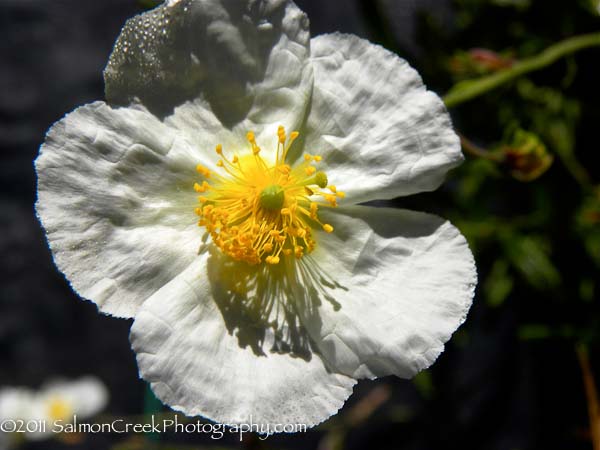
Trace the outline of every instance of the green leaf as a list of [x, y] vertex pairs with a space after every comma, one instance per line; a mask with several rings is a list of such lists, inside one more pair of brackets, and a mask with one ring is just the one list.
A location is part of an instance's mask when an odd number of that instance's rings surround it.
[[550, 258], [548, 246], [540, 237], [512, 235], [502, 237], [502, 242], [505, 253], [511, 263], [515, 268], [531, 286], [538, 290], [546, 291], [555, 288], [561, 284], [561, 276]]
[[426, 370], [423, 370], [414, 377], [413, 380], [414, 385], [422, 396], [427, 399], [432, 397], [435, 389], [430, 371]]
[[483, 290], [487, 304], [493, 307], [496, 307], [501, 305], [512, 291], [514, 284], [514, 280], [512, 276], [509, 272], [509, 262], [503, 259], [500, 259], [495, 261], [489, 274], [484, 283]]

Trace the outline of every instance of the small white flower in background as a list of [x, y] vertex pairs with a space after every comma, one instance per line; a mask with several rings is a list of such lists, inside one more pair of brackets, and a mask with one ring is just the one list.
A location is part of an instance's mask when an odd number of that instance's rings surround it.
[[52, 127], [37, 159], [38, 199], [36, 206], [56, 262], [80, 295], [96, 303], [101, 311], [119, 317], [135, 317], [130, 337], [142, 375], [160, 399], [176, 410], [226, 423], [303, 424], [314, 426], [337, 412], [351, 393], [356, 380], [393, 374], [407, 379], [433, 363], [456, 328], [464, 321], [472, 300], [476, 274], [472, 255], [460, 231], [439, 217], [413, 211], [356, 205], [437, 189], [448, 171], [462, 162], [461, 148], [441, 99], [424, 87], [417, 71], [389, 51], [352, 35], [332, 34], [310, 38], [307, 17], [289, 0], [174, 0], [126, 22], [105, 71], [107, 103], [98, 102], [78, 108]]
[[[38, 427], [31, 425], [29, 429], [23, 428], [26, 432], [22, 435], [29, 439], [36, 440], [51, 437], [54, 424], [60, 422], [63, 426], [72, 422], [75, 415], [78, 420], [90, 418], [102, 411], [108, 402], [108, 391], [102, 382], [94, 377], [89, 376], [74, 380], [57, 380], [46, 383], [39, 390], [23, 387], [6, 387], [0, 388], [0, 421], [13, 420], [23, 420], [25, 427], [28, 421], [45, 422], [45, 427]], [[6, 431], [10, 431], [7, 427]]]

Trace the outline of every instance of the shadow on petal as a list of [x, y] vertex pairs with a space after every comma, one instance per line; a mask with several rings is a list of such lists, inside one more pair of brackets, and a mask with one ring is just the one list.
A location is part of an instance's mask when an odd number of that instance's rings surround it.
[[[166, 3], [128, 20], [119, 36], [104, 73], [107, 99], [111, 104], [126, 105], [132, 102], [141, 102], [154, 114], [162, 119], [172, 114], [175, 108], [190, 100], [201, 98], [207, 102], [212, 112], [225, 127], [231, 129], [248, 116], [259, 93], [276, 85], [267, 71], [273, 60], [289, 48], [307, 46], [299, 36], [290, 36], [295, 30], [294, 25], [300, 20], [286, 2], [279, 2], [269, 9], [258, 2], [212, 0], [208, 1], [185, 1]], [[286, 21], [287, 10], [292, 11]]]
[[331, 294], [338, 289], [347, 290], [320, 269], [310, 256], [301, 259], [285, 258], [277, 265], [252, 265], [234, 260], [211, 245], [208, 250], [210, 254], [207, 266], [207, 273], [212, 295], [222, 315], [229, 334], [236, 336], [241, 348], [250, 347], [257, 356], [266, 356], [267, 352], [285, 353], [310, 361], [312, 354], [318, 352], [302, 322], [302, 318], [309, 317], [313, 320], [319, 320], [317, 308], [324, 301], [330, 302], [337, 311], [342, 307]]

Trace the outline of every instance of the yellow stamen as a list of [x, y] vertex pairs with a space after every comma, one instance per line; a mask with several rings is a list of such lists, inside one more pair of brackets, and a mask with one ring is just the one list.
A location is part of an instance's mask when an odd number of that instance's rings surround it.
[[[257, 144], [255, 134], [251, 131], [246, 134], [246, 139], [250, 143], [251, 153], [242, 156], [234, 155], [230, 160], [224, 157], [222, 144], [216, 145], [215, 152], [222, 157], [215, 165], [223, 170], [210, 184], [205, 180], [194, 184], [194, 191], [205, 194], [197, 199], [201, 206], [193, 209], [199, 217], [198, 224], [206, 229], [216, 246], [233, 259], [253, 265], [262, 263], [277, 265], [284, 257], [301, 258], [314, 250], [316, 244], [312, 231], [313, 227], [320, 227], [328, 233], [333, 232], [333, 227], [320, 221], [318, 215], [319, 205], [337, 206], [335, 186], [329, 186], [327, 191], [323, 191], [328, 185], [327, 175], [307, 163], [322, 160], [319, 156], [305, 155], [303, 163], [294, 168], [286, 163], [286, 156], [294, 140], [300, 136], [296, 130], [287, 135], [284, 127], [280, 126], [277, 131], [277, 149], [274, 162], [269, 162], [261, 156], [261, 149]], [[206, 167], [199, 165], [195, 168], [203, 176], [208, 179], [212, 173]]]

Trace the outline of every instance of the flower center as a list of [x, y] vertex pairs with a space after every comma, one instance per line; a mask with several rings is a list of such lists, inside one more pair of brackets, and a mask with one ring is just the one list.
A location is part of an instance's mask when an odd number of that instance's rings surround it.
[[61, 398], [57, 397], [52, 397], [47, 405], [48, 411], [48, 415], [52, 421], [64, 420], [68, 419], [70, 415], [73, 411], [71, 406], [68, 402]]
[[267, 210], [274, 211], [281, 210], [285, 202], [285, 193], [282, 186], [277, 184], [268, 186], [261, 191], [260, 196], [260, 206]]
[[201, 184], [194, 183], [195, 191], [204, 194], [198, 198], [200, 205], [195, 211], [200, 218], [199, 226], [205, 227], [215, 244], [226, 254], [238, 261], [243, 261], [253, 265], [261, 263], [278, 264], [283, 256], [292, 256], [299, 259], [314, 249], [316, 245], [311, 229], [318, 227], [329, 233], [333, 232], [333, 227], [318, 220], [318, 208], [324, 206], [337, 207], [337, 198], [343, 198], [345, 194], [329, 183], [325, 173], [317, 170], [314, 164], [320, 162], [322, 157], [305, 154], [302, 163], [293, 168], [285, 162], [289, 150], [299, 133], [294, 131], [288, 136], [281, 125], [278, 130], [277, 152], [274, 164], [268, 164], [261, 155], [261, 149], [257, 144], [253, 133], [249, 132], [246, 137], [251, 147], [245, 156], [234, 155], [231, 159], [225, 158], [222, 145], [217, 145], [216, 152], [222, 158], [216, 163], [223, 173], [214, 173], [200, 164], [196, 169], [204, 178]]

